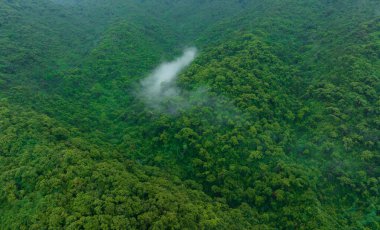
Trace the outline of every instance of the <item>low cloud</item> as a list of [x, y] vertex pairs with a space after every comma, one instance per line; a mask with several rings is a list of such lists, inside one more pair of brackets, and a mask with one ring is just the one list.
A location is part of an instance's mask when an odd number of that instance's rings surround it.
[[174, 61], [161, 63], [150, 75], [141, 81], [138, 97], [143, 101], [150, 112], [154, 113], [154, 112], [177, 115], [183, 112], [198, 111], [201, 113], [205, 112], [202, 108], [210, 108], [207, 119], [212, 123], [228, 122], [226, 120], [231, 120], [240, 119], [241, 112], [233, 104], [229, 99], [221, 95], [216, 95], [215, 93], [211, 93], [206, 85], [190, 90], [181, 89], [177, 86], [176, 81], [178, 76], [184, 69], [190, 65], [197, 55], [197, 48], [189, 48], [184, 50], [183, 55], [174, 60]]
[[197, 54], [197, 48], [189, 48], [184, 51], [182, 56], [178, 58], [171, 62], [167, 62], [160, 64], [146, 79], [142, 80], [141, 84], [142, 88], [140, 94], [145, 100], [145, 101], [154, 106], [159, 106], [160, 103], [171, 98], [180, 95], [180, 90], [175, 83], [179, 73], [192, 63], [195, 58]]

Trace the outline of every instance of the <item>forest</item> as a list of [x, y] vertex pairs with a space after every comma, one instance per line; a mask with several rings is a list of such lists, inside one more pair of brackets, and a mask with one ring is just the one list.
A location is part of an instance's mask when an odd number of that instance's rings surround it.
[[0, 0], [0, 229], [226, 229], [319, 229], [376, 230], [380, 227], [380, 0], [153, 0]]

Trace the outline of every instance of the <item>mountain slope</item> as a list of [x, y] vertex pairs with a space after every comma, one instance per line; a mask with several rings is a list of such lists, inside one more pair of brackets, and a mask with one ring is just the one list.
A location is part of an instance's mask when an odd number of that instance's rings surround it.
[[[0, 2], [0, 172], [0, 229], [34, 228], [109, 229], [373, 229], [379, 228], [379, 201], [380, 117], [379, 7], [376, 1], [294, 1], [187, 1], [87, 0], [19, 1]], [[174, 96], [154, 101], [154, 106], [141, 95], [141, 81], [162, 61], [172, 60], [184, 46], [196, 45], [200, 52], [194, 62], [179, 75], [175, 84], [179, 93]]]

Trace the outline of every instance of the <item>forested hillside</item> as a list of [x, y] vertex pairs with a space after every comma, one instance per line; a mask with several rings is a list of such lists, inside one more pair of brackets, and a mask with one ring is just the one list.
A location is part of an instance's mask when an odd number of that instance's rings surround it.
[[[263, 1], [249, 0], [176, 0], [110, 0], [6, 0], [0, 2], [0, 229], [380, 229], [380, 8], [379, 0], [304, 0]], [[143, 84], [155, 74], [168, 75], [184, 49], [195, 46], [197, 51], [194, 61], [173, 80], [160, 81], [154, 86], [167, 92], [150, 95]]]

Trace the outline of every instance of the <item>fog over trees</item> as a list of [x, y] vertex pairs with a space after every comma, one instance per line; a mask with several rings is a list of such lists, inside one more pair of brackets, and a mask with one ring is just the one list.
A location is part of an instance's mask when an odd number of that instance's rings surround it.
[[379, 229], [380, 131], [380, 5], [377, 0], [296, 1], [220, 0], [154, 0], [0, 0], [0, 229], [361, 229], [366, 230]]

